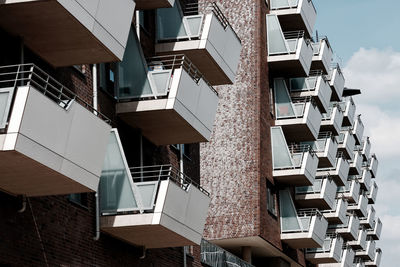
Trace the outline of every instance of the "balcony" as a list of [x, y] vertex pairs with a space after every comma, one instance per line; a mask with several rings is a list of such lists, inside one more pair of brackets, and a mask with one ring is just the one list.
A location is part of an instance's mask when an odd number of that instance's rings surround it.
[[378, 191], [378, 187], [375, 181], [373, 181], [370, 189], [368, 192], [368, 204], [375, 204], [377, 196]]
[[380, 219], [378, 217], [376, 220], [375, 218], [372, 229], [368, 230], [367, 235], [374, 240], [379, 240], [381, 235], [382, 227], [382, 223]]
[[276, 118], [275, 123], [276, 126], [281, 126], [287, 139], [292, 142], [306, 141], [317, 140], [321, 122], [321, 114], [317, 107], [310, 97], [292, 98], [290, 96], [284, 79], [274, 79], [274, 96], [275, 114]]
[[318, 158], [308, 145], [288, 147], [281, 127], [271, 127], [271, 136], [273, 160], [273, 176], [276, 182], [293, 185], [311, 185], [313, 184], [318, 163]]
[[318, 41], [314, 43], [315, 42], [312, 43], [313, 49], [313, 56], [312, 61], [311, 68], [314, 69], [322, 70], [324, 74], [328, 74], [330, 71], [330, 67], [333, 54], [333, 52], [327, 37], [324, 37]]
[[340, 106], [340, 105], [335, 104], [331, 104], [327, 112], [322, 114], [322, 118], [320, 130], [323, 131], [327, 131], [331, 132], [335, 135], [339, 135], [340, 132], [343, 119], [343, 112]]
[[373, 261], [375, 258], [376, 248], [376, 244], [374, 240], [367, 240], [367, 244], [365, 249], [355, 251], [355, 256], [361, 258], [365, 261]]
[[352, 160], [354, 155], [353, 153], [355, 146], [355, 139], [351, 132], [351, 130], [344, 130], [343, 132], [342, 130], [337, 138], [338, 144], [338, 151], [342, 153], [348, 159]]
[[280, 196], [279, 200], [280, 204], [281, 240], [293, 248], [316, 248], [322, 246], [325, 238], [328, 222], [317, 209], [312, 209], [296, 210], [289, 189], [279, 191]]
[[360, 220], [360, 224], [364, 226], [367, 229], [372, 229], [374, 225], [375, 218], [376, 212], [373, 206], [369, 206], [369, 208], [367, 216], [365, 218], [361, 218]]
[[346, 218], [345, 223], [341, 224], [330, 224], [328, 227], [328, 231], [329, 233], [333, 233], [340, 234], [344, 239], [348, 241], [357, 240], [360, 223], [359, 218], [355, 215], [348, 215]]
[[337, 156], [335, 165], [333, 167], [325, 168], [318, 168], [317, 171], [317, 176], [325, 176], [329, 175], [335, 182], [338, 186], [342, 186], [346, 184], [348, 174], [349, 170], [349, 166], [350, 166], [347, 160], [342, 157], [338, 157]]
[[348, 179], [346, 182], [345, 186], [339, 186], [337, 191], [338, 195], [343, 197], [348, 200], [349, 203], [358, 203], [361, 188], [358, 179]]
[[361, 119], [361, 115], [358, 115], [355, 121], [354, 125], [352, 129], [352, 133], [354, 136], [356, 141], [356, 145], [360, 145], [361, 144], [364, 131], [364, 127], [363, 123]]
[[323, 76], [321, 71], [311, 71], [309, 77], [293, 78], [289, 79], [289, 85], [290, 93], [291, 97], [296, 97], [294, 98], [303, 97], [312, 97], [315, 101], [318, 107], [321, 112], [327, 112], [329, 108], [329, 104], [331, 95], [331, 89], [328, 82], [326, 81], [325, 76]]
[[378, 162], [379, 163], [377, 158], [375, 154], [372, 154], [371, 158], [368, 160], [368, 164], [370, 172], [371, 172], [371, 176], [372, 178], [376, 178], [378, 166]]
[[96, 191], [98, 186], [109, 133], [111, 127], [104, 120], [108, 121], [103, 115], [94, 110], [91, 106], [39, 68], [33, 64], [0, 66], [0, 149], [1, 153], [0, 176], [0, 190], [15, 195], [42, 196], [66, 194]]
[[174, 6], [175, 0], [135, 0], [136, 4], [136, 9], [139, 10], [144, 10], [162, 8], [170, 8]]
[[362, 169], [363, 157], [361, 152], [359, 151], [354, 151], [353, 154], [354, 154], [353, 158], [350, 162], [350, 166], [349, 173], [351, 175], [361, 175], [362, 173]]
[[334, 203], [333, 209], [329, 210], [323, 210], [322, 212], [325, 218], [328, 220], [329, 224], [341, 224], [345, 223], [346, 220], [348, 203], [346, 199], [342, 198], [337, 198]]
[[355, 121], [355, 117], [356, 107], [354, 102], [351, 96], [349, 97], [344, 97], [342, 102], [340, 102], [341, 109], [345, 111], [344, 112], [343, 122], [342, 126], [347, 127], [352, 127]]
[[365, 264], [363, 259], [361, 258], [355, 258], [352, 266], [355, 267], [365, 267]]
[[329, 263], [336, 263], [340, 262], [342, 254], [343, 240], [341, 237], [335, 234], [327, 234], [324, 241], [322, 248], [306, 249], [306, 260], [307, 260], [314, 264]]
[[282, 1], [278, 0], [270, 0], [270, 13], [277, 15], [282, 26], [286, 30], [296, 30], [301, 29], [308, 32], [307, 33], [309, 37], [312, 34], [316, 19], [316, 10], [311, 0], [286, 0]]
[[280, 25], [277, 15], [267, 15], [267, 36], [268, 56], [267, 60], [270, 68], [273, 73], [290, 77], [305, 77], [309, 76], [313, 52], [312, 46], [310, 40], [305, 38], [304, 31], [297, 31], [283, 32]]
[[359, 230], [357, 239], [352, 241], [348, 241], [347, 244], [347, 245], [351, 246], [354, 250], [359, 250], [366, 249], [367, 245], [367, 230], [363, 227], [361, 226]]
[[327, 177], [317, 177], [314, 182], [313, 186], [304, 186], [295, 188], [295, 198], [296, 202], [300, 207], [307, 208], [316, 208], [324, 210], [327, 209], [331, 209], [334, 207], [337, 187], [335, 183], [331, 178]]
[[331, 100], [334, 101], [341, 101], [343, 93], [345, 81], [343, 74], [339, 66], [339, 64], [334, 64], [333, 66], [332, 64], [327, 78], [330, 82], [330, 85], [332, 89], [332, 96]]
[[319, 159], [318, 167], [321, 168], [327, 167], [331, 167], [335, 166], [336, 160], [337, 148], [338, 144], [337, 143], [336, 138], [333, 137], [331, 132], [320, 132], [317, 140], [313, 142], [301, 142], [301, 144], [309, 144], [315, 152]]
[[358, 180], [360, 184], [361, 189], [368, 191], [370, 190], [371, 186], [371, 172], [367, 169], [364, 168], [361, 176], [354, 176], [352, 175], [348, 177], [354, 179], [358, 179]]
[[319, 263], [318, 267], [354, 267], [353, 264], [355, 253], [350, 247], [344, 246], [341, 252], [341, 257], [339, 263], [320, 264]]
[[193, 63], [210, 83], [212, 85], [233, 84], [234, 82], [240, 58], [241, 49], [242, 45], [240, 40], [231, 26], [228, 20], [215, 2], [208, 4], [189, 3], [182, 10], [180, 6], [180, 1], [176, 1], [172, 8], [156, 9], [156, 44], [155, 48], [156, 54], [160, 55], [183, 54], [191, 59]]
[[363, 157], [364, 161], [367, 161], [369, 159], [370, 155], [371, 145], [369, 137], [363, 137], [363, 139], [361, 143], [361, 150]]
[[200, 244], [210, 201], [209, 193], [185, 175], [169, 165], [138, 167], [129, 169], [123, 151], [117, 132], [113, 131], [110, 136], [107, 152], [104, 162], [99, 191], [100, 196], [101, 226], [102, 231], [116, 238], [137, 246], [142, 246], [146, 248], [164, 248]]
[[348, 212], [354, 212], [360, 217], [366, 217], [367, 215], [368, 199], [366, 195], [364, 194], [360, 194], [359, 197], [358, 203], [352, 203], [348, 205]]
[[135, 7], [135, 1], [129, 0], [118, 1], [118, 4], [105, 0], [88, 2], [80, 0], [75, 1], [15, 0], [3, 0], [0, 5], [0, 27], [23, 40], [25, 45], [42, 58], [55, 67], [68, 66], [91, 63], [118, 61], [123, 58], [124, 52]]
[[365, 262], [365, 266], [370, 267], [379, 267], [380, 265], [382, 253], [382, 250], [379, 248], [377, 248], [376, 251], [375, 256], [373, 261], [367, 261]]

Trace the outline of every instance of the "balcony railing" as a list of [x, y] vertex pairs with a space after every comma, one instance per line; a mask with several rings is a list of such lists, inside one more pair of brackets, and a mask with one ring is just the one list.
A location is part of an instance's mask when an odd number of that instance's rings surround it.
[[348, 204], [347, 200], [341, 197], [335, 200], [333, 208], [330, 210], [323, 210], [322, 212], [324, 216], [328, 221], [331, 224], [341, 224], [345, 223], [347, 211]]
[[359, 217], [353, 214], [349, 214], [346, 218], [345, 222], [342, 224], [330, 224], [328, 227], [328, 232], [340, 234], [346, 241], [357, 240], [360, 223]]
[[157, 54], [161, 55], [168, 54], [184, 54], [192, 59], [194, 63], [212, 85], [231, 84], [234, 82], [236, 73], [240, 58], [241, 48], [241, 42], [228, 20], [220, 8], [217, 3], [187, 3], [185, 6], [181, 7], [180, 1], [176, 1], [172, 8], [158, 9], [156, 18], [157, 26], [156, 36], [157, 42], [155, 49]]
[[330, 106], [327, 112], [322, 114], [321, 129], [321, 131], [329, 131], [333, 133], [335, 135], [339, 135], [341, 128], [343, 120], [343, 111], [339, 104], [331, 102]]
[[312, 1], [310, 0], [270, 0], [270, 10], [271, 14], [277, 14], [284, 30], [301, 29], [306, 30], [308, 35], [311, 36], [314, 26], [316, 19], [316, 10]]
[[337, 149], [338, 145], [336, 139], [332, 134], [331, 132], [320, 132], [316, 141], [312, 142], [301, 142], [301, 144], [309, 144], [316, 153], [319, 159], [319, 162], [318, 167], [321, 168], [328, 167], [332, 167], [335, 165], [336, 159]]
[[361, 115], [358, 115], [354, 124], [354, 125], [352, 129], [352, 133], [354, 136], [356, 140], [356, 145], [360, 145], [361, 144], [364, 131], [364, 127], [363, 123], [361, 119]]
[[209, 242], [203, 239], [202, 238], [201, 247], [201, 262], [211, 267], [231, 267], [229, 266], [236, 267], [254, 267], [253, 265], [239, 258], [233, 254], [216, 245]]
[[375, 256], [373, 261], [367, 261], [365, 262], [365, 266], [370, 267], [379, 267], [380, 265], [382, 254], [382, 250], [380, 248], [376, 248], [376, 251]]
[[378, 187], [375, 181], [373, 181], [370, 189], [368, 193], [368, 204], [375, 204], [377, 196], [378, 191]]
[[348, 179], [346, 182], [345, 186], [339, 186], [337, 191], [338, 195], [343, 197], [347, 199], [349, 202], [350, 203], [358, 203], [361, 188], [358, 179]]
[[310, 70], [313, 52], [310, 40], [305, 38], [304, 31], [291, 31], [283, 32], [280, 25], [277, 15], [267, 15], [267, 30], [268, 62], [272, 72], [283, 73], [290, 77], [307, 77]]
[[314, 264], [329, 263], [335, 263], [340, 262], [342, 254], [342, 249], [344, 242], [340, 236], [336, 234], [327, 234], [324, 240], [324, 242], [321, 248], [310, 248], [306, 249], [306, 259]]
[[328, 80], [330, 81], [330, 85], [332, 89], [332, 100], [335, 101], [341, 101], [343, 93], [345, 81], [343, 74], [339, 66], [339, 64], [335, 63], [337, 64], [331, 64], [331, 68], [329, 73], [328, 76]]
[[333, 167], [323, 168], [318, 168], [317, 173], [318, 176], [324, 176], [329, 175], [335, 182], [338, 186], [342, 186], [345, 185], [348, 175], [350, 166], [349, 162], [340, 155], [338, 155], [336, 159], [336, 163]]
[[352, 97], [350, 95], [349, 97], [345, 97], [342, 102], [340, 102], [341, 109], [344, 110], [343, 126], [348, 127], [352, 127], [355, 121], [355, 117], [356, 107]]
[[359, 183], [360, 183], [361, 189], [368, 191], [370, 190], [371, 186], [371, 173], [368, 169], [364, 168], [362, 172], [362, 175], [358, 176], [359, 175], [350, 175], [349, 178], [354, 179], [358, 179]]
[[348, 130], [341, 131], [338, 137], [337, 136], [338, 146], [338, 151], [342, 153], [348, 159], [352, 160], [354, 155], [353, 153], [355, 146], [355, 139], [351, 132], [351, 130], [347, 129]]
[[355, 250], [366, 249], [367, 243], [367, 233], [366, 229], [362, 226], [360, 226], [357, 239], [352, 241], [348, 241], [347, 244], [353, 248]]
[[364, 193], [359, 196], [359, 198], [358, 203], [352, 203], [348, 205], [348, 211], [350, 212], [354, 212], [360, 217], [365, 217], [367, 216], [368, 200], [368, 199], [365, 193]]
[[310, 71], [309, 77], [293, 78], [289, 79], [289, 83], [290, 93], [292, 97], [306, 97], [311, 96], [316, 102], [321, 112], [327, 112], [331, 95], [331, 89], [325, 77], [321, 71]]
[[370, 156], [371, 145], [369, 137], [363, 137], [363, 139], [360, 146], [361, 147], [361, 151], [363, 156], [363, 158], [366, 162]]
[[381, 235], [382, 227], [382, 223], [380, 219], [378, 218], [374, 220], [372, 227], [372, 229], [369, 229], [367, 233], [367, 235], [371, 238], [375, 240], [379, 240]]
[[108, 135], [111, 128], [108, 119], [81, 98], [35, 65], [31, 64], [0, 66], [0, 130], [2, 142], [0, 149], [4, 155], [2, 174], [0, 178], [0, 188], [8, 193], [31, 196], [41, 196], [88, 192], [92, 192], [96, 190], [99, 181]]
[[374, 225], [375, 216], [376, 212], [373, 206], [369, 206], [368, 213], [366, 217], [365, 218], [361, 218], [360, 223], [362, 225], [367, 229], [372, 229]]
[[352, 175], [361, 175], [362, 173], [362, 169], [363, 157], [361, 152], [359, 151], [354, 151], [354, 155], [352, 160], [350, 162], [350, 167], [349, 174]]
[[333, 52], [327, 37], [326, 36], [321, 38], [315, 42], [312, 43], [314, 55], [313, 56], [311, 68], [314, 69], [318, 69], [323, 70], [324, 74], [328, 74], [330, 72], [330, 68]]
[[375, 240], [367, 239], [367, 244], [365, 249], [356, 250], [356, 257], [362, 258], [365, 261], [373, 261], [375, 257], [376, 249], [376, 244]]
[[295, 190], [296, 195], [295, 199], [299, 206], [307, 208], [318, 208], [323, 210], [328, 209], [332, 209], [334, 206], [337, 187], [335, 183], [331, 178], [327, 176], [328, 177], [317, 177], [314, 182], [313, 186], [308, 186], [296, 187]]
[[372, 178], [376, 178], [378, 166], [378, 162], [379, 163], [377, 158], [375, 154], [372, 154], [370, 159], [368, 161], [369, 170], [370, 170]]

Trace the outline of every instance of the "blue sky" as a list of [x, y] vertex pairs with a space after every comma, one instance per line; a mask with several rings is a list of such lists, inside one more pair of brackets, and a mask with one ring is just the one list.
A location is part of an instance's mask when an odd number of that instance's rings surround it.
[[383, 229], [381, 240], [377, 242], [377, 246], [383, 249], [382, 267], [398, 266], [400, 251], [400, 183], [399, 177], [400, 169], [400, 145], [398, 141], [400, 136], [400, 111], [399, 107], [400, 97], [400, 33], [398, 29], [400, 25], [400, 0], [313, 0], [318, 13], [316, 28], [320, 35], [327, 35], [335, 53], [340, 58], [346, 81], [346, 86], [362, 89], [362, 95], [355, 97], [357, 108], [357, 113], [361, 113], [366, 129], [364, 135], [371, 136], [372, 151], [377, 153], [379, 164], [377, 182], [379, 187], [377, 204], [375, 205], [378, 215], [383, 221]]

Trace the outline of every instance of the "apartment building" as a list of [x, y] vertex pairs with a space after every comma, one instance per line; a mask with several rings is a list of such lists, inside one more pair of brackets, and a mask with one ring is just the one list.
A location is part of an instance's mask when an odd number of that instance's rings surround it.
[[0, 208], [0, 265], [13, 266], [353, 266], [379, 266], [382, 251], [376, 246], [383, 226], [374, 209], [378, 187], [376, 183], [378, 160], [371, 152], [371, 140], [363, 135], [364, 126], [355, 106], [358, 91], [345, 88], [344, 75], [337, 63], [332, 62], [333, 51], [327, 37], [313, 37], [316, 12], [311, 0], [286, 1], [244, 0], [197, 1], [181, 0], [14, 1], [0, 1], [0, 107], [2, 120], [0, 126], [0, 197], [2, 204]]

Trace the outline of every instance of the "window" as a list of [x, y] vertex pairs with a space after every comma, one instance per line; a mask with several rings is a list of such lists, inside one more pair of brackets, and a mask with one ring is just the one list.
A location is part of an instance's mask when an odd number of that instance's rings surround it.
[[68, 196], [68, 200], [82, 207], [87, 208], [88, 208], [88, 194], [86, 193], [78, 193], [76, 194], [71, 194]]
[[117, 72], [117, 63], [106, 63], [100, 65], [100, 85], [101, 89], [113, 96], [115, 96], [115, 92], [116, 82], [115, 80], [117, 76], [116, 70]]
[[268, 212], [276, 217], [277, 217], [277, 208], [276, 195], [276, 191], [274, 187], [271, 183], [267, 182], [267, 208]]
[[153, 21], [152, 11], [150, 10], [140, 10], [139, 13], [139, 24], [143, 30], [147, 33], [150, 33], [151, 31], [151, 26], [154, 22]]
[[171, 145], [171, 146], [178, 151], [180, 151], [182, 149], [183, 156], [190, 160], [191, 160], [191, 155], [190, 151], [191, 149], [191, 145], [189, 144], [175, 144]]

